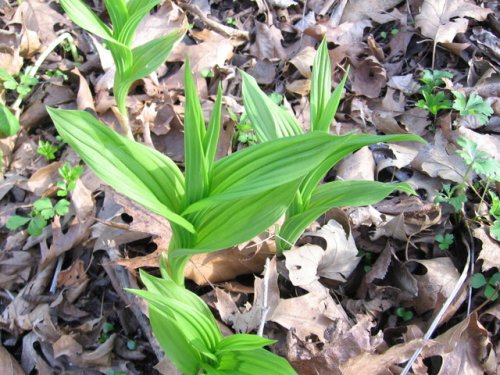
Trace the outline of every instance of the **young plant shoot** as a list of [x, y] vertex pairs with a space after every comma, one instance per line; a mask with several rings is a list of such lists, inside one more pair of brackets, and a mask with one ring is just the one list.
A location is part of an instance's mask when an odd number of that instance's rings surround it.
[[112, 27], [107, 26], [82, 0], [60, 0], [61, 5], [66, 13], [73, 22], [87, 31], [103, 39], [113, 58], [116, 69], [114, 80], [114, 94], [119, 113], [119, 121], [123, 131], [129, 138], [133, 138], [132, 132], [130, 128], [128, 114], [126, 106], [126, 98], [131, 87], [134, 82], [154, 72], [166, 59], [177, 41], [181, 39], [186, 31], [187, 24], [165, 36], [160, 37], [138, 46], [133, 46], [134, 38], [138, 27], [143, 18], [162, 0], [103, 0], [111, 20]]

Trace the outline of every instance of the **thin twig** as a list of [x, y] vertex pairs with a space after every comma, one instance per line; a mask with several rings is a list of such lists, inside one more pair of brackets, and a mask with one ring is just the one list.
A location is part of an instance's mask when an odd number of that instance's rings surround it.
[[424, 344], [414, 352], [412, 356], [401, 373], [401, 375], [407, 375], [411, 369], [413, 364], [421, 353], [426, 342], [431, 338], [439, 323], [462, 287], [466, 279], [468, 274], [471, 257], [471, 250], [467, 241], [463, 239], [464, 244], [467, 249], [467, 259], [463, 270], [459, 279], [437, 315], [432, 322], [430, 326], [425, 334], [423, 338]]
[[269, 312], [268, 299], [269, 288], [270, 268], [270, 261], [267, 257], [264, 270], [263, 283], [263, 301], [261, 309], [262, 314], [261, 315], [261, 320], [258, 328], [257, 335], [262, 337], [263, 335], [264, 327], [267, 320], [267, 316]]
[[180, 7], [184, 10], [197, 16], [210, 28], [216, 32], [226, 37], [232, 37], [239, 38], [247, 40], [249, 39], [249, 32], [236, 29], [222, 24], [212, 19], [208, 18], [206, 14], [196, 5], [192, 4], [180, 4]]
[[54, 294], [56, 292], [57, 286], [58, 277], [61, 271], [64, 259], [64, 254], [66, 253], [62, 253], [58, 258], [57, 262], [52, 281], [49, 291], [50, 294]]

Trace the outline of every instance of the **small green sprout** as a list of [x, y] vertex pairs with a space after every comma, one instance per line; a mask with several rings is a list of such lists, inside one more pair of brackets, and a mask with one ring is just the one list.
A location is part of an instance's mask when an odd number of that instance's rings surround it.
[[489, 179], [500, 181], [500, 163], [487, 153], [478, 149], [478, 145], [473, 141], [464, 137], [457, 138], [457, 144], [463, 148], [456, 151], [462, 158], [467, 165], [470, 166], [475, 173], [486, 176]]
[[476, 273], [472, 276], [471, 281], [471, 287], [475, 289], [479, 289], [484, 287], [483, 293], [485, 297], [492, 301], [496, 301], [498, 298], [498, 284], [500, 284], [500, 273], [497, 272], [488, 279], [481, 273]]
[[63, 180], [58, 182], [57, 185], [58, 189], [57, 196], [63, 197], [68, 195], [69, 191], [73, 190], [75, 186], [78, 179], [83, 172], [83, 166], [78, 166], [72, 167], [66, 162], [58, 171]]
[[15, 91], [20, 95], [25, 96], [31, 92], [33, 86], [37, 85], [39, 81], [34, 77], [29, 74], [24, 73], [20, 73], [17, 78], [5, 70], [0, 68], [0, 79], [4, 88], [8, 90]]
[[237, 27], [236, 26], [236, 22], [235, 18], [231, 17], [227, 17], [225, 23], [228, 25]]
[[452, 79], [453, 75], [447, 71], [437, 70], [429, 70], [425, 69], [427, 70], [423, 70], [423, 74], [420, 80], [424, 85], [421, 90], [433, 91], [436, 88], [444, 84], [443, 78]]
[[424, 98], [419, 100], [416, 104], [416, 106], [427, 110], [432, 114], [433, 114], [435, 117], [440, 110], [446, 110], [452, 108], [452, 103], [446, 96], [443, 92], [439, 92], [435, 93], [427, 90], [423, 90], [422, 94]]
[[443, 192], [438, 192], [434, 200], [435, 203], [446, 203], [452, 206], [454, 212], [457, 213], [461, 211], [464, 203], [467, 201], [466, 195], [462, 193], [458, 193], [460, 185], [457, 185], [453, 187], [449, 184], [443, 184]]
[[454, 241], [454, 237], [453, 234], [446, 233], [448, 234], [439, 234], [435, 236], [436, 243], [437, 241], [438, 243], [438, 247], [442, 250], [448, 250], [451, 245], [452, 245]]
[[466, 97], [463, 94], [457, 91], [452, 92], [455, 97], [453, 104], [453, 109], [459, 111], [460, 116], [473, 115], [477, 118], [479, 123], [482, 125], [486, 124], [493, 113], [493, 110], [490, 104], [484, 101], [482, 97], [473, 92], [469, 97], [467, 101]]
[[42, 155], [49, 161], [56, 159], [56, 155], [55, 155], [59, 149], [60, 148], [49, 141], [39, 140], [37, 151], [38, 154]]
[[365, 250], [360, 250], [358, 254], [359, 257], [362, 257], [364, 266], [363, 267], [364, 272], [367, 273], [371, 270], [373, 262], [373, 255], [371, 252], [363, 251]]
[[406, 322], [410, 321], [414, 317], [414, 313], [410, 310], [404, 308], [404, 307], [400, 307], [395, 310], [395, 314], [399, 317]]

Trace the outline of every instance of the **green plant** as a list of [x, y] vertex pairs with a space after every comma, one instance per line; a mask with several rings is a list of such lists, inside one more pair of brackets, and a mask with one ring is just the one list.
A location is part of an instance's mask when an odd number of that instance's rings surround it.
[[91, 33], [103, 39], [112, 56], [116, 66], [116, 71], [114, 79], [114, 96], [120, 114], [119, 118], [123, 131], [129, 138], [133, 138], [129, 124], [129, 120], [126, 105], [126, 98], [133, 83], [155, 71], [165, 60], [175, 44], [185, 33], [187, 25], [165, 36], [150, 41], [141, 45], [134, 47], [132, 45], [137, 28], [142, 20], [150, 11], [154, 7], [159, 4], [161, 0], [105, 0], [104, 2], [112, 23], [112, 28], [103, 23], [95, 13], [81, 0], [61, 0], [61, 4], [64, 10], [74, 23]]
[[454, 241], [454, 237], [453, 234], [445, 233], [447, 234], [439, 234], [435, 236], [435, 239], [437, 243], [438, 241], [438, 245], [441, 250], [448, 250], [451, 245], [452, 245]]
[[227, 109], [229, 116], [235, 125], [235, 131], [233, 134], [233, 148], [238, 143], [251, 145], [257, 143], [257, 140], [253, 131], [253, 128], [247, 115], [244, 111], [239, 118], [237, 114], [229, 108]]
[[[423, 141], [419, 137], [412, 135], [398, 135], [378, 136], [353, 133], [335, 137], [335, 142], [326, 159], [315, 165], [300, 184], [295, 194], [293, 202], [287, 210], [284, 223], [279, 231], [277, 244], [280, 251], [289, 249], [307, 227], [315, 220], [331, 208], [342, 206], [358, 206], [374, 204], [396, 190], [413, 193], [413, 189], [406, 183], [390, 184], [368, 181], [336, 181], [320, 184], [327, 172], [348, 154], [364, 146], [384, 141], [406, 141], [410, 140]], [[279, 106], [260, 90], [255, 79], [242, 71], [243, 81], [243, 97], [245, 108], [258, 141], [262, 144], [303, 134], [302, 130], [297, 121], [287, 110]], [[313, 64], [310, 101], [311, 134], [324, 134], [328, 133], [338, 107], [347, 77], [347, 71], [339, 85], [331, 93], [331, 65], [325, 39], [320, 45]]]
[[473, 92], [468, 99], [461, 93], [457, 91], [452, 92], [455, 97], [453, 104], [453, 109], [459, 111], [460, 116], [473, 115], [478, 119], [479, 124], [483, 125], [487, 123], [489, 118], [493, 113], [493, 108], [492, 110], [491, 105], [483, 100], [482, 97]]
[[46, 159], [50, 161], [55, 159], [56, 158], [55, 154], [59, 149], [60, 148], [49, 141], [47, 141], [39, 140], [37, 151], [38, 154], [45, 156]]
[[[48, 222], [56, 216], [63, 216], [69, 212], [70, 202], [66, 199], [60, 199], [54, 204], [52, 200], [46, 196], [33, 202], [33, 207], [28, 216], [13, 215], [7, 222], [6, 227], [10, 230], [16, 230], [27, 225], [27, 232], [33, 236], [37, 236], [41, 234], [43, 230], [48, 224]], [[83, 166], [76, 166], [72, 168], [66, 162], [58, 171], [63, 178], [63, 181], [58, 181], [56, 185], [58, 187], [57, 196], [64, 197], [68, 195], [70, 190], [74, 189], [77, 180], [83, 171]]]
[[[81, 157], [98, 176], [118, 191], [170, 221], [173, 233], [166, 258], [161, 264], [162, 279], [140, 273], [148, 291], [130, 291], [148, 300], [152, 327], [167, 356], [186, 374], [207, 374], [226, 373], [252, 374], [272, 371], [278, 374], [295, 373], [286, 361], [260, 348], [273, 342], [251, 335], [236, 335], [223, 338], [208, 308], [199, 297], [183, 288], [185, 265], [193, 254], [221, 250], [245, 241], [259, 234], [277, 221], [292, 203], [301, 185], [312, 179], [321, 180], [315, 175], [318, 168], [324, 175], [332, 164], [364, 145], [385, 140], [421, 140], [415, 136], [335, 136], [328, 134], [329, 123], [334, 118], [324, 118], [322, 113], [315, 113], [325, 130], [304, 134], [300, 131], [290, 136], [268, 140], [264, 143], [252, 146], [215, 161], [215, 156], [221, 125], [222, 92], [220, 86], [214, 108], [207, 127], [205, 122], [188, 60], [185, 66], [186, 105], [184, 123], [185, 168], [183, 175], [172, 160], [152, 149], [120, 135], [97, 120], [87, 112], [47, 109], [60, 135]], [[405, 184], [375, 185], [361, 183], [355, 186], [358, 190], [372, 188], [373, 196], [362, 201], [374, 202], [396, 189], [412, 190]], [[326, 210], [323, 196], [329, 194], [330, 185], [316, 193], [319, 207], [306, 215], [320, 214]], [[345, 191], [336, 198], [344, 203], [359, 202], [359, 198], [345, 198], [353, 187], [347, 184], [339, 187]], [[275, 106], [271, 99], [263, 96]], [[321, 111], [332, 111], [322, 107]]]
[[424, 98], [419, 100], [416, 104], [416, 106], [427, 110], [432, 114], [436, 116], [439, 111], [445, 109], [452, 109], [452, 103], [446, 96], [442, 91], [435, 93], [425, 90], [421, 92]]
[[434, 200], [435, 203], [446, 203], [450, 205], [453, 209], [453, 213], [458, 213], [461, 211], [464, 204], [467, 200], [467, 198], [463, 190], [463, 185], [457, 185], [453, 186], [450, 184], [443, 184], [442, 192], [437, 192], [436, 196]]
[[412, 318], [413, 320], [414, 313], [410, 310], [407, 309], [403, 307], [400, 307], [395, 310], [395, 314], [406, 322], [411, 320]]
[[12, 75], [4, 69], [0, 68], [0, 79], [4, 88], [12, 91], [16, 91], [20, 95], [24, 96], [28, 95], [31, 91], [33, 86], [38, 85], [38, 79], [29, 74], [25, 73], [20, 73], [17, 78]]
[[490, 191], [489, 193], [491, 198], [491, 206], [489, 212], [491, 216], [495, 219], [493, 223], [490, 227], [490, 234], [495, 238], [500, 241], [500, 200], [496, 194], [494, 192]]
[[495, 302], [498, 298], [498, 284], [500, 284], [500, 273], [497, 272], [487, 279], [482, 273], [476, 273], [472, 276], [471, 281], [471, 287], [475, 289], [479, 289], [484, 287], [483, 293], [485, 297]]
[[423, 84], [422, 90], [432, 91], [436, 88], [444, 84], [443, 78], [452, 79], [453, 75], [449, 72], [440, 70], [429, 70], [425, 69], [422, 73], [420, 80]]

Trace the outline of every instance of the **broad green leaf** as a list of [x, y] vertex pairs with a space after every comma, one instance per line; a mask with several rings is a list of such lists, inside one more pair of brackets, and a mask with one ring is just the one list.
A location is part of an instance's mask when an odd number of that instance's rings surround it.
[[193, 204], [184, 213], [191, 213], [218, 202], [238, 199], [268, 190], [295, 180], [304, 176], [325, 160], [337, 142], [335, 136], [322, 133], [311, 133], [297, 136], [281, 138], [253, 146], [233, 154], [216, 162], [214, 167], [212, 184], [209, 197]]
[[476, 273], [472, 276], [471, 281], [471, 287], [475, 289], [481, 288], [482, 287], [487, 284], [487, 281], [485, 277], [482, 273]]
[[211, 177], [212, 168], [215, 160], [217, 149], [218, 141], [222, 124], [222, 86], [220, 82], [218, 88], [217, 96], [211, 115], [208, 128], [204, 138], [204, 146], [206, 161], [208, 168], [209, 174]]
[[170, 318], [163, 312], [155, 306], [149, 306], [149, 317], [153, 332], [166, 355], [181, 372], [186, 375], [198, 375], [201, 364], [201, 357], [199, 352], [188, 342], [183, 333], [181, 328], [172, 322]]
[[30, 235], [35, 237], [40, 235], [47, 226], [48, 224], [47, 220], [46, 220], [41, 216], [35, 216], [29, 222], [27, 230]]
[[128, 11], [130, 15], [132, 15], [136, 13], [142, 11], [140, 10], [146, 7], [150, 9], [148, 11], [158, 4], [159, 4], [161, 0], [128, 0], [127, 3]]
[[272, 140], [283, 137], [302, 134], [303, 132], [295, 118], [287, 111], [275, 104], [266, 94], [262, 92], [254, 78], [240, 70], [243, 80], [243, 87], [242, 92], [245, 109], [255, 131], [258, 140], [263, 143]]
[[382, 136], [363, 134], [349, 134], [341, 136], [331, 136], [336, 138], [332, 145], [330, 155], [320, 164], [315, 166], [314, 171], [307, 176], [301, 187], [301, 192], [304, 203], [307, 205], [311, 196], [319, 183], [324, 177], [329, 170], [345, 157], [351, 153], [365, 146], [381, 142], [397, 142], [408, 141], [425, 142], [421, 137], [412, 134], [406, 135], [388, 135]]
[[154, 294], [148, 291], [140, 290], [127, 290], [130, 292], [144, 299], [148, 302], [150, 307], [153, 306], [159, 309], [173, 320], [173, 323], [178, 325], [189, 342], [196, 341], [199, 348], [206, 352], [214, 352], [217, 343], [223, 338], [216, 324], [210, 319], [196, 310], [191, 310], [190, 305], [170, 298], [164, 298], [160, 295]]
[[10, 110], [9, 108], [2, 104], [0, 104], [0, 137], [7, 137], [15, 135], [19, 131], [20, 127], [19, 121]]
[[165, 36], [158, 38], [132, 49], [133, 59], [133, 64], [129, 72], [127, 72], [127, 80], [134, 81], [140, 79], [155, 71], [167, 58], [175, 45], [184, 35], [186, 29], [182, 28], [174, 31]]
[[[140, 269], [140, 274], [141, 280], [149, 291], [154, 294], [160, 295], [162, 298], [169, 299], [173, 299], [189, 305], [191, 309], [195, 310], [213, 320], [213, 316], [203, 300], [195, 294], [184, 288], [176, 284], [174, 280], [154, 277], [145, 272]], [[216, 325], [215, 319], [213, 321], [214, 325]]]
[[319, 122], [316, 124], [311, 123], [314, 130], [328, 132], [331, 124], [337, 111], [349, 72], [349, 67], [348, 67], [341, 81], [337, 86], [330, 97], [327, 103], [325, 108], [323, 108]]
[[[266, 191], [239, 199], [215, 205], [188, 216], [196, 228], [196, 240], [192, 252], [215, 251], [230, 247], [248, 240], [261, 233], [276, 222], [284, 213], [291, 202], [300, 183], [300, 179]], [[178, 252], [178, 254], [185, 255], [186, 253]]]
[[62, 216], [66, 215], [69, 211], [70, 202], [69, 201], [65, 199], [62, 199], [58, 201], [54, 207], [55, 214], [61, 216]]
[[277, 342], [276, 340], [272, 340], [261, 337], [256, 335], [248, 334], [233, 334], [233, 335], [226, 337], [218, 343], [216, 349], [218, 353], [229, 351], [236, 351], [253, 350], [261, 348], [265, 346], [270, 345]]
[[257, 349], [250, 351], [236, 351], [224, 352], [220, 357], [220, 361], [217, 370], [219, 374], [230, 375], [251, 375], [262, 374], [285, 375], [295, 375], [297, 374], [290, 364], [285, 359], [274, 354], [264, 349]]
[[113, 34], [115, 38], [123, 27], [127, 21], [128, 17], [128, 11], [127, 6], [125, 0], [104, 0], [105, 5], [112, 22], [113, 28]]
[[279, 235], [285, 240], [279, 240], [278, 244], [280, 249], [285, 250], [290, 248], [290, 243], [294, 244], [306, 228], [315, 220], [330, 209], [337, 207], [351, 207], [364, 206], [377, 203], [396, 190], [404, 191], [409, 194], [414, 194], [414, 190], [406, 183], [399, 183], [393, 184], [370, 181], [336, 181], [323, 184], [316, 188], [308, 205], [303, 211], [288, 217], [281, 228]]
[[108, 41], [113, 41], [113, 38], [111, 29], [103, 23], [91, 9], [81, 0], [60, 0], [60, 3], [68, 17], [76, 24], [89, 32], [94, 34]]
[[98, 121], [91, 114], [81, 111], [57, 110], [48, 108], [49, 113], [60, 135], [79, 155], [100, 178], [119, 192], [134, 200], [148, 209], [160, 215], [190, 231], [194, 230], [192, 224], [178, 214], [184, 194], [184, 179], [177, 166], [169, 158], [158, 152], [134, 141], [128, 140]]
[[41, 216], [46, 220], [50, 219], [54, 217], [54, 208], [52, 202], [49, 197], [45, 197], [37, 200], [33, 203], [33, 208], [36, 213]]
[[310, 111], [311, 127], [312, 131], [327, 131], [327, 130], [319, 128], [320, 123], [329, 102], [331, 94], [332, 81], [331, 76], [331, 68], [330, 57], [328, 51], [326, 38], [323, 38], [316, 53], [312, 69], [310, 103]]
[[185, 65], [185, 88], [186, 98], [184, 122], [184, 147], [186, 190], [186, 206], [187, 206], [202, 199], [207, 195], [209, 187], [209, 172], [204, 150], [204, 140], [206, 132], [204, 119], [200, 102], [199, 101], [197, 90], [190, 68], [189, 59], [187, 59]]
[[30, 217], [24, 217], [22, 216], [17, 215], [10, 217], [6, 224], [5, 225], [7, 229], [12, 230], [16, 230], [22, 226], [23, 226], [28, 223], [31, 219]]
[[140, 6], [136, 7], [129, 7], [129, 17], [117, 36], [118, 40], [125, 45], [131, 46], [135, 36], [138, 27], [141, 22], [153, 7], [159, 3], [157, 0], [153, 1], [147, 0], [141, 2]]

